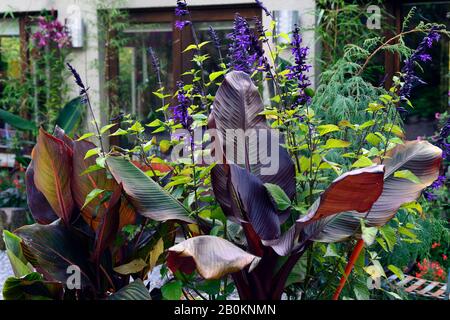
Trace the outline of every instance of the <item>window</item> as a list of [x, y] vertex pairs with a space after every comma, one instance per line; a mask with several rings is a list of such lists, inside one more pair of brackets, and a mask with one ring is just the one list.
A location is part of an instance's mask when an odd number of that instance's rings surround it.
[[[161, 115], [154, 113], [160, 106], [160, 100], [151, 93], [158, 89], [158, 82], [151, 63], [151, 58], [148, 48], [152, 47], [156, 52], [160, 61], [162, 77], [162, 84], [168, 92], [173, 90], [177, 80], [183, 78], [182, 73], [192, 68], [192, 51], [184, 53], [181, 52], [194, 41], [189, 26], [181, 31], [174, 28], [174, 23], [178, 17], [174, 16], [173, 9], [151, 9], [147, 10], [129, 10], [130, 25], [125, 31], [127, 38], [126, 44], [117, 52], [117, 56], [112, 58], [117, 67], [110, 68], [108, 79], [118, 79], [118, 88], [117, 93], [121, 108], [127, 113], [136, 114], [139, 118], [150, 120]], [[200, 42], [209, 41], [208, 32], [210, 24], [218, 33], [220, 38], [226, 43], [226, 36], [232, 29], [235, 12], [239, 12], [243, 16], [250, 19], [256, 16], [261, 19], [261, 9], [250, 5], [238, 8], [221, 6], [213, 7], [191, 7], [190, 10], [193, 23]], [[211, 56], [210, 60], [205, 63], [206, 72], [216, 71], [217, 67], [214, 62], [219, 61], [218, 53], [213, 46], [205, 46], [203, 50]], [[222, 55], [226, 55], [225, 46], [222, 51]], [[110, 90], [109, 94], [114, 95], [114, 91]]]
[[[20, 27], [18, 19], [7, 18], [3, 19], [0, 19], [0, 97], [7, 83], [7, 79], [16, 79], [20, 78], [21, 71], [20, 50]], [[10, 139], [15, 135], [11, 128], [0, 120], [0, 148], [4, 148], [9, 144]]]

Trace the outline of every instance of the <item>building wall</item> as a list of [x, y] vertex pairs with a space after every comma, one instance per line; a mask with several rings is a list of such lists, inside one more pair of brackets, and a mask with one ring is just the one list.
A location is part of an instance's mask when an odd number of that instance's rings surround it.
[[[103, 60], [103, 52], [102, 48], [99, 44], [97, 22], [97, 7], [100, 0], [0, 0], [0, 14], [7, 12], [38, 12], [44, 9], [55, 9], [58, 13], [58, 18], [63, 22], [68, 16], [67, 9], [69, 5], [76, 4], [81, 8], [86, 30], [85, 37], [86, 45], [80, 49], [74, 49], [71, 58], [71, 62], [78, 71], [83, 79], [86, 79], [86, 83], [90, 88], [90, 94], [92, 103], [94, 107], [97, 119], [101, 119], [102, 124], [106, 122], [108, 117], [107, 112], [103, 108], [105, 100], [105, 90], [103, 90], [104, 81], [101, 70], [98, 63]], [[308, 29], [314, 26], [315, 18], [314, 14], [315, 4], [315, 0], [265, 0], [264, 3], [269, 10], [298, 10], [301, 27]], [[176, 0], [129, 0], [124, 2], [123, 8], [134, 8], [171, 7], [175, 6]], [[225, 5], [253, 4], [254, 0], [188, 0], [189, 6]], [[314, 31], [304, 31], [304, 38], [305, 44], [311, 48], [310, 56], [313, 61], [314, 57], [315, 51]], [[270, 21], [264, 16], [263, 22], [267, 27]], [[71, 87], [74, 89], [73, 95], [76, 95], [77, 89], [75, 85]], [[106, 0], [114, 3], [114, 0]], [[101, 1], [105, 4], [105, 0]], [[315, 74], [313, 70], [311, 74]]]

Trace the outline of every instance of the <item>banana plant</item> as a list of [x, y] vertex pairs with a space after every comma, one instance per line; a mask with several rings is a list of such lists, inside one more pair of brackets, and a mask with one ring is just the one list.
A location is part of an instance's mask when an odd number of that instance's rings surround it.
[[[297, 191], [296, 187], [294, 166], [287, 151], [279, 143], [278, 171], [273, 174], [263, 174], [263, 167], [274, 164], [256, 155], [257, 148], [246, 139], [243, 152], [244, 164], [237, 165], [234, 155], [228, 154], [224, 142], [229, 129], [240, 129], [244, 130], [259, 129], [273, 135], [264, 117], [260, 115], [263, 110], [263, 103], [256, 87], [249, 76], [242, 72], [234, 71], [227, 74], [216, 95], [208, 127], [217, 129], [221, 133], [215, 145], [216, 160], [224, 160], [222, 164], [216, 164], [212, 171], [212, 184], [215, 196], [229, 220], [239, 224], [245, 235], [245, 244], [232, 243], [232, 239], [224, 239], [213, 236], [199, 236], [181, 242], [170, 248], [167, 262], [170, 270], [191, 273], [195, 270], [206, 279], [216, 279], [231, 274], [241, 299], [258, 299], [263, 300], [280, 299], [284, 290], [286, 281], [294, 266], [314, 241], [329, 242], [343, 241], [353, 237], [359, 237], [361, 218], [369, 226], [381, 226], [391, 219], [403, 203], [414, 201], [424, 188], [428, 186], [437, 178], [441, 161], [441, 150], [425, 141], [408, 142], [393, 149], [383, 163], [347, 172], [336, 178], [311, 206], [305, 214], [290, 224], [290, 211], [279, 207], [274, 199], [274, 195], [289, 202], [293, 200]], [[420, 184], [394, 175], [399, 170], [409, 170], [420, 179]], [[258, 136], [256, 142], [260, 148], [262, 139]], [[252, 163], [246, 159], [259, 159]], [[262, 146], [272, 147], [263, 141]]]
[[[53, 136], [40, 128], [36, 145], [32, 152], [32, 160], [26, 172], [26, 182], [29, 207], [34, 218], [37, 223], [19, 228], [12, 234], [5, 233], [8, 253], [16, 278], [9, 279], [4, 288], [4, 297], [13, 299], [149, 299], [149, 293], [143, 282], [153, 265], [149, 265], [149, 257], [158, 258], [162, 253], [164, 246], [169, 247], [174, 240], [166, 230], [182, 223], [192, 223], [189, 212], [158, 184], [146, 175], [129, 160], [121, 156], [108, 156], [107, 165], [97, 167], [100, 155], [86, 156], [97, 146], [86, 140], [72, 140], [60, 128], [56, 128]], [[139, 237], [120, 239], [122, 227], [131, 225], [142, 226]], [[72, 273], [74, 267], [79, 271], [78, 284], [74, 287]], [[154, 221], [152, 228], [144, 227], [141, 221]]]
[[[84, 104], [82, 101], [81, 97], [77, 97], [68, 102], [59, 112], [56, 121], [56, 125], [65, 131], [67, 135], [72, 135], [78, 126], [83, 116], [84, 112]], [[26, 131], [34, 133], [38, 133], [38, 126], [34, 122], [21, 117], [10, 112], [2, 109], [0, 109], [0, 119], [7, 123], [16, 129], [22, 131]]]

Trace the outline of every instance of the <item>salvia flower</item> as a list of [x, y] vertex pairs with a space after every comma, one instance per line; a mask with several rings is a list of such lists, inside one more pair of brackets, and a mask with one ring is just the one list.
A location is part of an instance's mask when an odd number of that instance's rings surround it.
[[266, 16], [268, 16], [272, 17], [272, 15], [265, 5], [264, 5], [262, 1], [258, 0], [255, 0], [256, 4], [265, 12]]
[[160, 70], [160, 62], [158, 57], [152, 47], [151, 46], [148, 50], [150, 55], [152, 67], [153, 67], [154, 71], [159, 72]]
[[[402, 72], [404, 84], [399, 91], [399, 95], [402, 100], [404, 100], [410, 97], [412, 89], [416, 86], [420, 84], [425, 84], [425, 82], [418, 77], [415, 73], [415, 64], [419, 62], [428, 62], [432, 60], [430, 55], [426, 52], [432, 47], [434, 43], [439, 41], [440, 37], [439, 31], [440, 29], [439, 27], [433, 26], [430, 30], [428, 34], [425, 36], [416, 49], [409, 58], [405, 60], [404, 65]], [[399, 111], [403, 112], [405, 111], [401, 107]]]
[[211, 26], [209, 26], [208, 33], [210, 39], [213, 45], [218, 49], [222, 48], [221, 47], [221, 43], [218, 35], [215, 29]]
[[256, 35], [252, 32], [248, 23], [245, 18], [236, 13], [233, 29], [233, 31], [226, 36], [232, 41], [228, 47], [228, 53], [230, 62], [229, 67], [235, 70], [244, 72], [251, 74], [255, 69], [255, 65], [257, 62], [259, 67], [264, 60], [264, 52]]
[[302, 38], [300, 34], [298, 26], [296, 26], [293, 32], [292, 40], [291, 44], [292, 46], [292, 54], [294, 58], [295, 62], [293, 66], [288, 67], [290, 71], [287, 75], [289, 80], [296, 80], [298, 88], [298, 97], [294, 103], [294, 107], [298, 105], [309, 103], [311, 98], [306, 94], [305, 89], [311, 85], [311, 83], [307, 74], [312, 66], [307, 63], [307, 59], [309, 48], [302, 46]]
[[190, 24], [192, 22], [188, 21], [177, 20], [176, 22], [175, 20], [175, 26], [178, 30], [182, 30], [185, 26]]
[[443, 155], [442, 155], [444, 159], [450, 160], [450, 144], [448, 141], [448, 139], [450, 135], [450, 118], [448, 118], [446, 122], [442, 128], [435, 144], [442, 149], [443, 153]]
[[177, 5], [175, 9], [175, 15], [181, 18], [175, 22], [175, 27], [180, 30], [182, 30], [185, 26], [190, 24], [191, 22], [188, 20], [183, 20], [183, 17], [189, 15], [189, 12], [187, 4], [185, 0], [177, 0]]
[[77, 84], [80, 89], [80, 95], [84, 95], [87, 91], [87, 89], [82, 81], [80, 76], [74, 67], [69, 63], [67, 63], [68, 68], [72, 74], [75, 80], [76, 85]]
[[257, 59], [258, 65], [258, 69], [259, 71], [268, 72], [270, 71], [270, 65], [263, 49], [260, 42], [264, 43], [268, 42], [268, 38], [265, 35], [265, 31], [262, 24], [261, 20], [254, 16], [253, 20], [255, 24], [255, 28], [257, 36], [253, 37], [252, 38], [253, 46], [255, 50], [258, 60]]
[[429, 201], [433, 201], [437, 199], [437, 197], [434, 193], [434, 191], [439, 189], [443, 186], [444, 186], [446, 179], [446, 177], [442, 175], [440, 175], [423, 193], [424, 197]]
[[179, 103], [171, 107], [171, 111], [173, 116], [174, 123], [180, 123], [184, 129], [189, 129], [192, 122], [192, 118], [189, 114], [189, 108], [191, 104], [189, 97], [188, 98], [184, 89], [184, 84], [182, 81], [178, 81], [177, 84], [178, 89], [177, 94], [177, 102]]

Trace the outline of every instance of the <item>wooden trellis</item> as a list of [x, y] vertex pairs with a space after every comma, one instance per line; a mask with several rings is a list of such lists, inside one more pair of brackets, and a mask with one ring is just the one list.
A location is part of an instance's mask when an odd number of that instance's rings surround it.
[[447, 290], [447, 285], [448, 284], [444, 283], [417, 278], [409, 275], [404, 275], [403, 279], [399, 279], [396, 275], [393, 275], [388, 278], [389, 282], [402, 289], [408, 293], [417, 295], [433, 299], [448, 300], [449, 298], [449, 293]]

